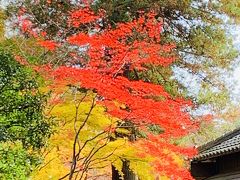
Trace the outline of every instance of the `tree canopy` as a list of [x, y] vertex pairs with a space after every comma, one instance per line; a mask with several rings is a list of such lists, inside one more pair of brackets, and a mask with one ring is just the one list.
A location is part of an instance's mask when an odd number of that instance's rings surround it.
[[[91, 10], [91, 6], [86, 5], [62, 15], [62, 19], [67, 19], [69, 29], [75, 28], [79, 30], [73, 34], [59, 34], [58, 38], [55, 36], [49, 39], [47, 33], [40, 28], [35, 32], [30, 19], [24, 19], [20, 23], [23, 33], [36, 38], [39, 45], [43, 47], [51, 53], [55, 53], [59, 50], [63, 49], [68, 50], [68, 57], [61, 58], [56, 61], [52, 60], [46, 65], [39, 66], [36, 70], [40, 73], [45, 74], [46, 79], [54, 84], [49, 87], [54, 91], [62, 92], [69, 85], [78, 87], [82, 91], [91, 90], [98, 95], [93, 99], [98, 104], [104, 107], [107, 114], [118, 119], [117, 122], [117, 127], [105, 128], [108, 133], [116, 132], [117, 138], [106, 136], [113, 141], [119, 138], [130, 138], [140, 145], [141, 157], [150, 156], [155, 159], [153, 162], [154, 171], [156, 175], [169, 176], [174, 176], [191, 179], [189, 172], [181, 165], [175, 162], [174, 155], [185, 156], [190, 156], [194, 154], [196, 150], [179, 147], [171, 142], [175, 139], [183, 136], [196, 129], [197, 125], [185, 110], [193, 105], [190, 101], [178, 96], [173, 96], [165, 91], [164, 87], [153, 83], [149, 81], [137, 78], [138, 74], [130, 74], [135, 72], [144, 72], [152, 67], [157, 66], [162, 67], [162, 69], [169, 67], [176, 59], [173, 52], [175, 45], [170, 43], [161, 44], [161, 31], [162, 23], [155, 18], [156, 16], [155, 12], [144, 12], [140, 15], [131, 21], [122, 23], [120, 22], [113, 26], [109, 23], [108, 28], [100, 29], [106, 14], [100, 10], [97, 15]], [[83, 172], [84, 177], [88, 174], [85, 170], [88, 166], [89, 158], [96, 154], [91, 151], [92, 155], [84, 158], [79, 158], [82, 152], [81, 148], [85, 143], [79, 140], [79, 134], [88, 120], [88, 115], [80, 126], [76, 126], [71, 167], [69, 178], [78, 177], [79, 172]], [[130, 135], [127, 136], [117, 132], [118, 127], [130, 130]], [[129, 161], [126, 157], [121, 157], [123, 163]], [[131, 168], [134, 162], [130, 161], [129, 167]], [[138, 132], [143, 135], [137, 136], [135, 132]], [[102, 146], [106, 146], [103, 140]], [[83, 166], [80, 165], [83, 160]]]
[[[33, 177], [42, 176], [46, 178], [48, 174], [45, 168], [48, 167], [53, 175], [60, 179], [69, 178], [83, 179], [100, 172], [100, 170], [113, 165], [113, 174], [115, 178], [138, 175], [141, 179], [164, 177], [180, 179], [192, 179], [187, 166], [187, 160], [197, 152], [194, 148], [187, 148], [180, 145], [178, 140], [198, 129], [200, 120], [189, 112], [201, 104], [211, 104], [223, 106], [227, 101], [228, 96], [225, 85], [219, 80], [219, 74], [230, 66], [237, 54], [223, 26], [227, 17], [238, 23], [239, 13], [239, 3], [231, 1], [207, 1], [202, 2], [190, 0], [183, 1], [145, 0], [134, 1], [130, 0], [122, 1], [109, 0], [105, 1], [53, 1], [45, 0], [37, 1], [21, 0], [9, 5], [7, 10], [10, 24], [21, 38], [35, 45], [31, 48], [15, 50], [15, 59], [10, 55], [3, 52], [2, 57], [2, 76], [3, 88], [2, 102], [3, 114], [0, 119], [3, 123], [1, 131], [4, 142], [17, 140], [22, 142], [23, 147], [41, 148], [51, 133], [50, 124], [44, 117], [43, 110], [49, 110], [49, 114], [54, 115], [59, 123], [55, 133], [50, 139], [50, 149], [45, 155], [45, 163]], [[198, 97], [185, 95], [185, 86], [172, 78], [175, 68], [179, 68], [197, 76], [202, 89]], [[46, 82], [46, 89], [51, 91], [51, 97], [46, 101], [44, 94], [40, 93], [36, 74], [41, 74]], [[59, 167], [59, 172], [51, 171], [55, 164]], [[25, 51], [31, 52], [34, 56], [29, 56]], [[118, 176], [114, 174], [114, 169], [118, 171]], [[142, 172], [143, 167], [150, 169]]]
[[[192, 97], [200, 104], [212, 104], [224, 106], [228, 99], [229, 95], [228, 90], [219, 77], [221, 73], [225, 72], [224, 69], [229, 69], [234, 59], [238, 54], [232, 43], [232, 39], [227, 35], [225, 25], [239, 22], [239, 3], [236, 1], [225, 0], [215, 1], [205, 1], [201, 2], [193, 0], [174, 1], [156, 0], [152, 1], [146, 0], [139, 0], [135, 1], [131, 0], [124, 1], [120, 0], [110, 0], [104, 1], [101, 0], [97, 1], [87, 1], [96, 12], [100, 9], [104, 10], [106, 14], [100, 28], [105, 30], [110, 23], [113, 27], [119, 22], [128, 22], [140, 16], [141, 11], [148, 12], [153, 11], [156, 13], [155, 18], [162, 23], [162, 33], [161, 43], [176, 43], [177, 60], [174, 64], [183, 70], [197, 77], [201, 90], [206, 93], [202, 93], [197, 97]], [[31, 24], [31, 28], [35, 29], [36, 33], [39, 29], [46, 34], [46, 39], [57, 40], [63, 39], [70, 35], [86, 29], [82, 27], [80, 28], [74, 27], [68, 28], [68, 20], [64, 18], [65, 14], [78, 8], [82, 2], [75, 2], [69, 1], [59, 2], [57, 1], [49, 3], [43, 0], [32, 3], [29, 1], [19, 1], [9, 8], [17, 10], [19, 14], [24, 13]], [[154, 71], [161, 80], [157, 82], [169, 86], [169, 80], [171, 85], [177, 85], [170, 81], [164, 73], [162, 73], [161, 68]], [[183, 89], [184, 83], [176, 88]], [[27, 20], [23, 25], [22, 28], [26, 28]], [[53, 11], [48, 11], [49, 7]]]

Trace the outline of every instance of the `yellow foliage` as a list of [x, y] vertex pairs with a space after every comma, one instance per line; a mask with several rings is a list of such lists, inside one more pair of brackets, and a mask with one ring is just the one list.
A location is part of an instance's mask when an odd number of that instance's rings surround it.
[[54, 148], [47, 154], [46, 154], [43, 165], [37, 170], [33, 173], [31, 179], [34, 180], [57, 180], [61, 177], [68, 173], [69, 169], [70, 168], [65, 165], [64, 165], [61, 159], [59, 158], [57, 149], [55, 148]]
[[128, 135], [130, 134], [130, 131], [124, 128], [118, 128], [117, 127], [116, 132], [121, 134]]
[[177, 164], [181, 167], [183, 167], [185, 165], [184, 162], [183, 157], [182, 159], [179, 155], [173, 154], [172, 156], [176, 164]]
[[[32, 178], [35, 180], [43, 180], [47, 179], [54, 180], [64, 176], [69, 172], [71, 164], [74, 140], [76, 134], [76, 130], [85, 122], [86, 118], [89, 118], [80, 133], [78, 138], [81, 148], [86, 142], [86, 145], [81, 152], [81, 157], [86, 157], [93, 150], [101, 149], [95, 153], [91, 159], [92, 161], [88, 166], [92, 168], [98, 171], [98, 172], [110, 174], [112, 172], [109, 165], [113, 164], [121, 173], [123, 163], [121, 159], [127, 159], [130, 163], [130, 168], [138, 175], [140, 179], [152, 180], [155, 178], [151, 164], [155, 160], [151, 157], [139, 157], [138, 153], [141, 153], [138, 147], [132, 143], [131, 144], [127, 138], [121, 138], [115, 137], [111, 130], [111, 129], [116, 127], [118, 119], [108, 116], [105, 112], [105, 108], [99, 105], [94, 104], [94, 107], [91, 112], [92, 100], [95, 94], [89, 93], [86, 97], [81, 93], [66, 92], [61, 98], [61, 103], [54, 105], [51, 109], [51, 115], [55, 117], [56, 121], [59, 122], [54, 135], [50, 139], [50, 144], [48, 148], [52, 150], [45, 156], [45, 162], [40, 169], [33, 174]], [[126, 135], [130, 133], [127, 129], [118, 128], [117, 132]], [[111, 141], [105, 137], [107, 136], [111, 136]], [[81, 165], [81, 161], [79, 161], [77, 166]], [[94, 139], [88, 142], [92, 137]], [[164, 176], [160, 179], [166, 179]], [[108, 129], [110, 129], [110, 131], [104, 131]], [[90, 111], [90, 117], [88, 116]], [[177, 156], [175, 160], [178, 160]], [[82, 102], [83, 97], [85, 97]], [[100, 168], [105, 167], [107, 168]]]
[[2, 10], [0, 10], [0, 41], [2, 41], [6, 38], [4, 36], [5, 32], [4, 25], [4, 21], [6, 18], [6, 16]]
[[142, 158], [144, 159], [139, 159], [134, 161], [130, 161], [130, 169], [134, 171], [138, 176], [140, 179], [151, 180], [155, 180], [155, 174], [153, 170], [153, 166], [152, 168], [150, 161], [151, 163], [150, 159], [146, 158]]
[[170, 180], [170, 178], [165, 176], [160, 176], [159, 180]]
[[[51, 115], [55, 117], [56, 121], [59, 122], [55, 134], [50, 138], [50, 142], [49, 149], [53, 149], [45, 156], [45, 162], [43, 165], [43, 167], [33, 174], [33, 179], [57, 179], [63, 176], [69, 172], [71, 159], [72, 155], [73, 143], [75, 135], [75, 128], [77, 129], [81, 126], [88, 116], [92, 105], [91, 101], [94, 95], [95, 94], [89, 94], [83, 102], [78, 105], [79, 100], [82, 99], [83, 95], [82, 93], [76, 94], [67, 93], [62, 97], [62, 101], [51, 109]], [[122, 165], [119, 157], [134, 157], [134, 151], [131, 146], [126, 139], [120, 138], [113, 141], [109, 141], [109, 139], [103, 138], [111, 132], [107, 131], [101, 135], [93, 140], [89, 141], [81, 153], [82, 157], [87, 156], [92, 149], [97, 149], [102, 146], [103, 146], [92, 158], [92, 163], [90, 163], [90, 166], [97, 169], [102, 166], [106, 166], [112, 163], [110, 162], [115, 162], [115, 165], [121, 167]], [[79, 135], [79, 139], [81, 146], [88, 140], [103, 132], [110, 127], [115, 127], [117, 119], [113, 118], [109, 116], [105, 113], [105, 108], [96, 104], [91, 113], [85, 125], [81, 131]], [[100, 171], [110, 171], [109, 167]], [[103, 145], [106, 143], [105, 147]], [[107, 159], [107, 161], [103, 160]]]

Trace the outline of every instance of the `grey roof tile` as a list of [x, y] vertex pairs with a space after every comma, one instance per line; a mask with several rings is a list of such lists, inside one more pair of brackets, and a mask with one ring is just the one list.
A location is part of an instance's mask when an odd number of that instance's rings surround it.
[[199, 148], [199, 154], [192, 159], [196, 161], [200, 160], [204, 160], [216, 157], [223, 155], [232, 153], [240, 151], [240, 128], [237, 129], [223, 136], [200, 147]]

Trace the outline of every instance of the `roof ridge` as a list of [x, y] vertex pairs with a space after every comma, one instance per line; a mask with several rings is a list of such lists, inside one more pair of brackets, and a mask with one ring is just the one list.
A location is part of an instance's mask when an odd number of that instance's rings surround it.
[[212, 141], [209, 142], [199, 147], [198, 146], [199, 153], [200, 153], [221, 143], [239, 134], [240, 134], [240, 127], [237, 128], [233, 130], [228, 132]]

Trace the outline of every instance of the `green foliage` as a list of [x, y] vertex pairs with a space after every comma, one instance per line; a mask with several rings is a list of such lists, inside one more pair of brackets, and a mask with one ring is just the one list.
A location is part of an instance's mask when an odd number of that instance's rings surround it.
[[21, 145], [21, 143], [14, 143], [16, 144], [8, 143], [0, 143], [0, 179], [5, 180], [17, 180], [15, 179], [22, 180], [27, 180], [34, 167], [38, 165], [40, 162], [40, 158], [37, 156], [26, 151]]
[[42, 147], [45, 143], [46, 138], [50, 136], [51, 132], [50, 128], [51, 124], [48, 120], [44, 118], [43, 111], [44, 105], [46, 102], [46, 95], [39, 92], [38, 87], [36, 76], [33, 71], [29, 68], [25, 67], [15, 60], [11, 55], [7, 53], [3, 50], [0, 50], [0, 117], [0, 141], [13, 141], [19, 140], [22, 142], [24, 147], [29, 147], [38, 148]]
[[205, 87], [205, 89], [202, 88], [200, 91], [199, 95], [199, 99], [198, 100], [200, 104], [213, 104], [217, 105], [215, 107], [219, 106], [220, 104], [220, 107], [224, 107], [225, 104], [228, 99], [229, 91], [228, 93], [225, 89], [225, 91], [212, 91], [209, 87]]
[[198, 131], [190, 134], [190, 135], [187, 136], [178, 141], [177, 143], [187, 145], [191, 145], [198, 146], [198, 147], [216, 139], [224, 135], [226, 133], [235, 130], [235, 129], [240, 127], [240, 123], [239, 119], [236, 121], [226, 121], [222, 119], [219, 119], [212, 122], [208, 122], [202, 123]]
[[235, 20], [239, 22], [240, 18], [239, 20], [240, 12], [240, 2], [237, 0], [222, 0], [220, 4], [215, 4], [215, 7], [220, 11], [222, 11], [226, 13], [231, 17], [235, 19]]
[[54, 59], [54, 58], [51, 53], [46, 53], [46, 51], [38, 46], [36, 40], [32, 38], [26, 39], [22, 37], [15, 37], [15, 36], [8, 39], [4, 39], [1, 41], [0, 48], [12, 53], [12, 54], [20, 56], [27, 60], [28, 63], [31, 64], [37, 65], [46, 63], [49, 59]]
[[41, 49], [37, 51], [30, 50], [29, 46], [33, 47], [34, 42], [31, 40], [24, 40], [20, 38], [10, 39], [6, 39], [4, 35], [5, 34], [4, 25], [5, 15], [1, 10], [0, 15], [0, 92], [0, 179], [5, 180], [24, 180], [28, 179], [33, 170], [41, 163], [41, 159], [39, 155], [39, 148], [45, 145], [47, 139], [52, 132], [51, 128], [52, 122], [44, 117], [43, 112], [47, 98], [46, 94], [40, 93], [39, 88], [41, 78], [30, 68], [20, 64], [9, 52], [21, 55], [29, 60], [28, 56], [33, 53], [36, 55], [41, 53]]

